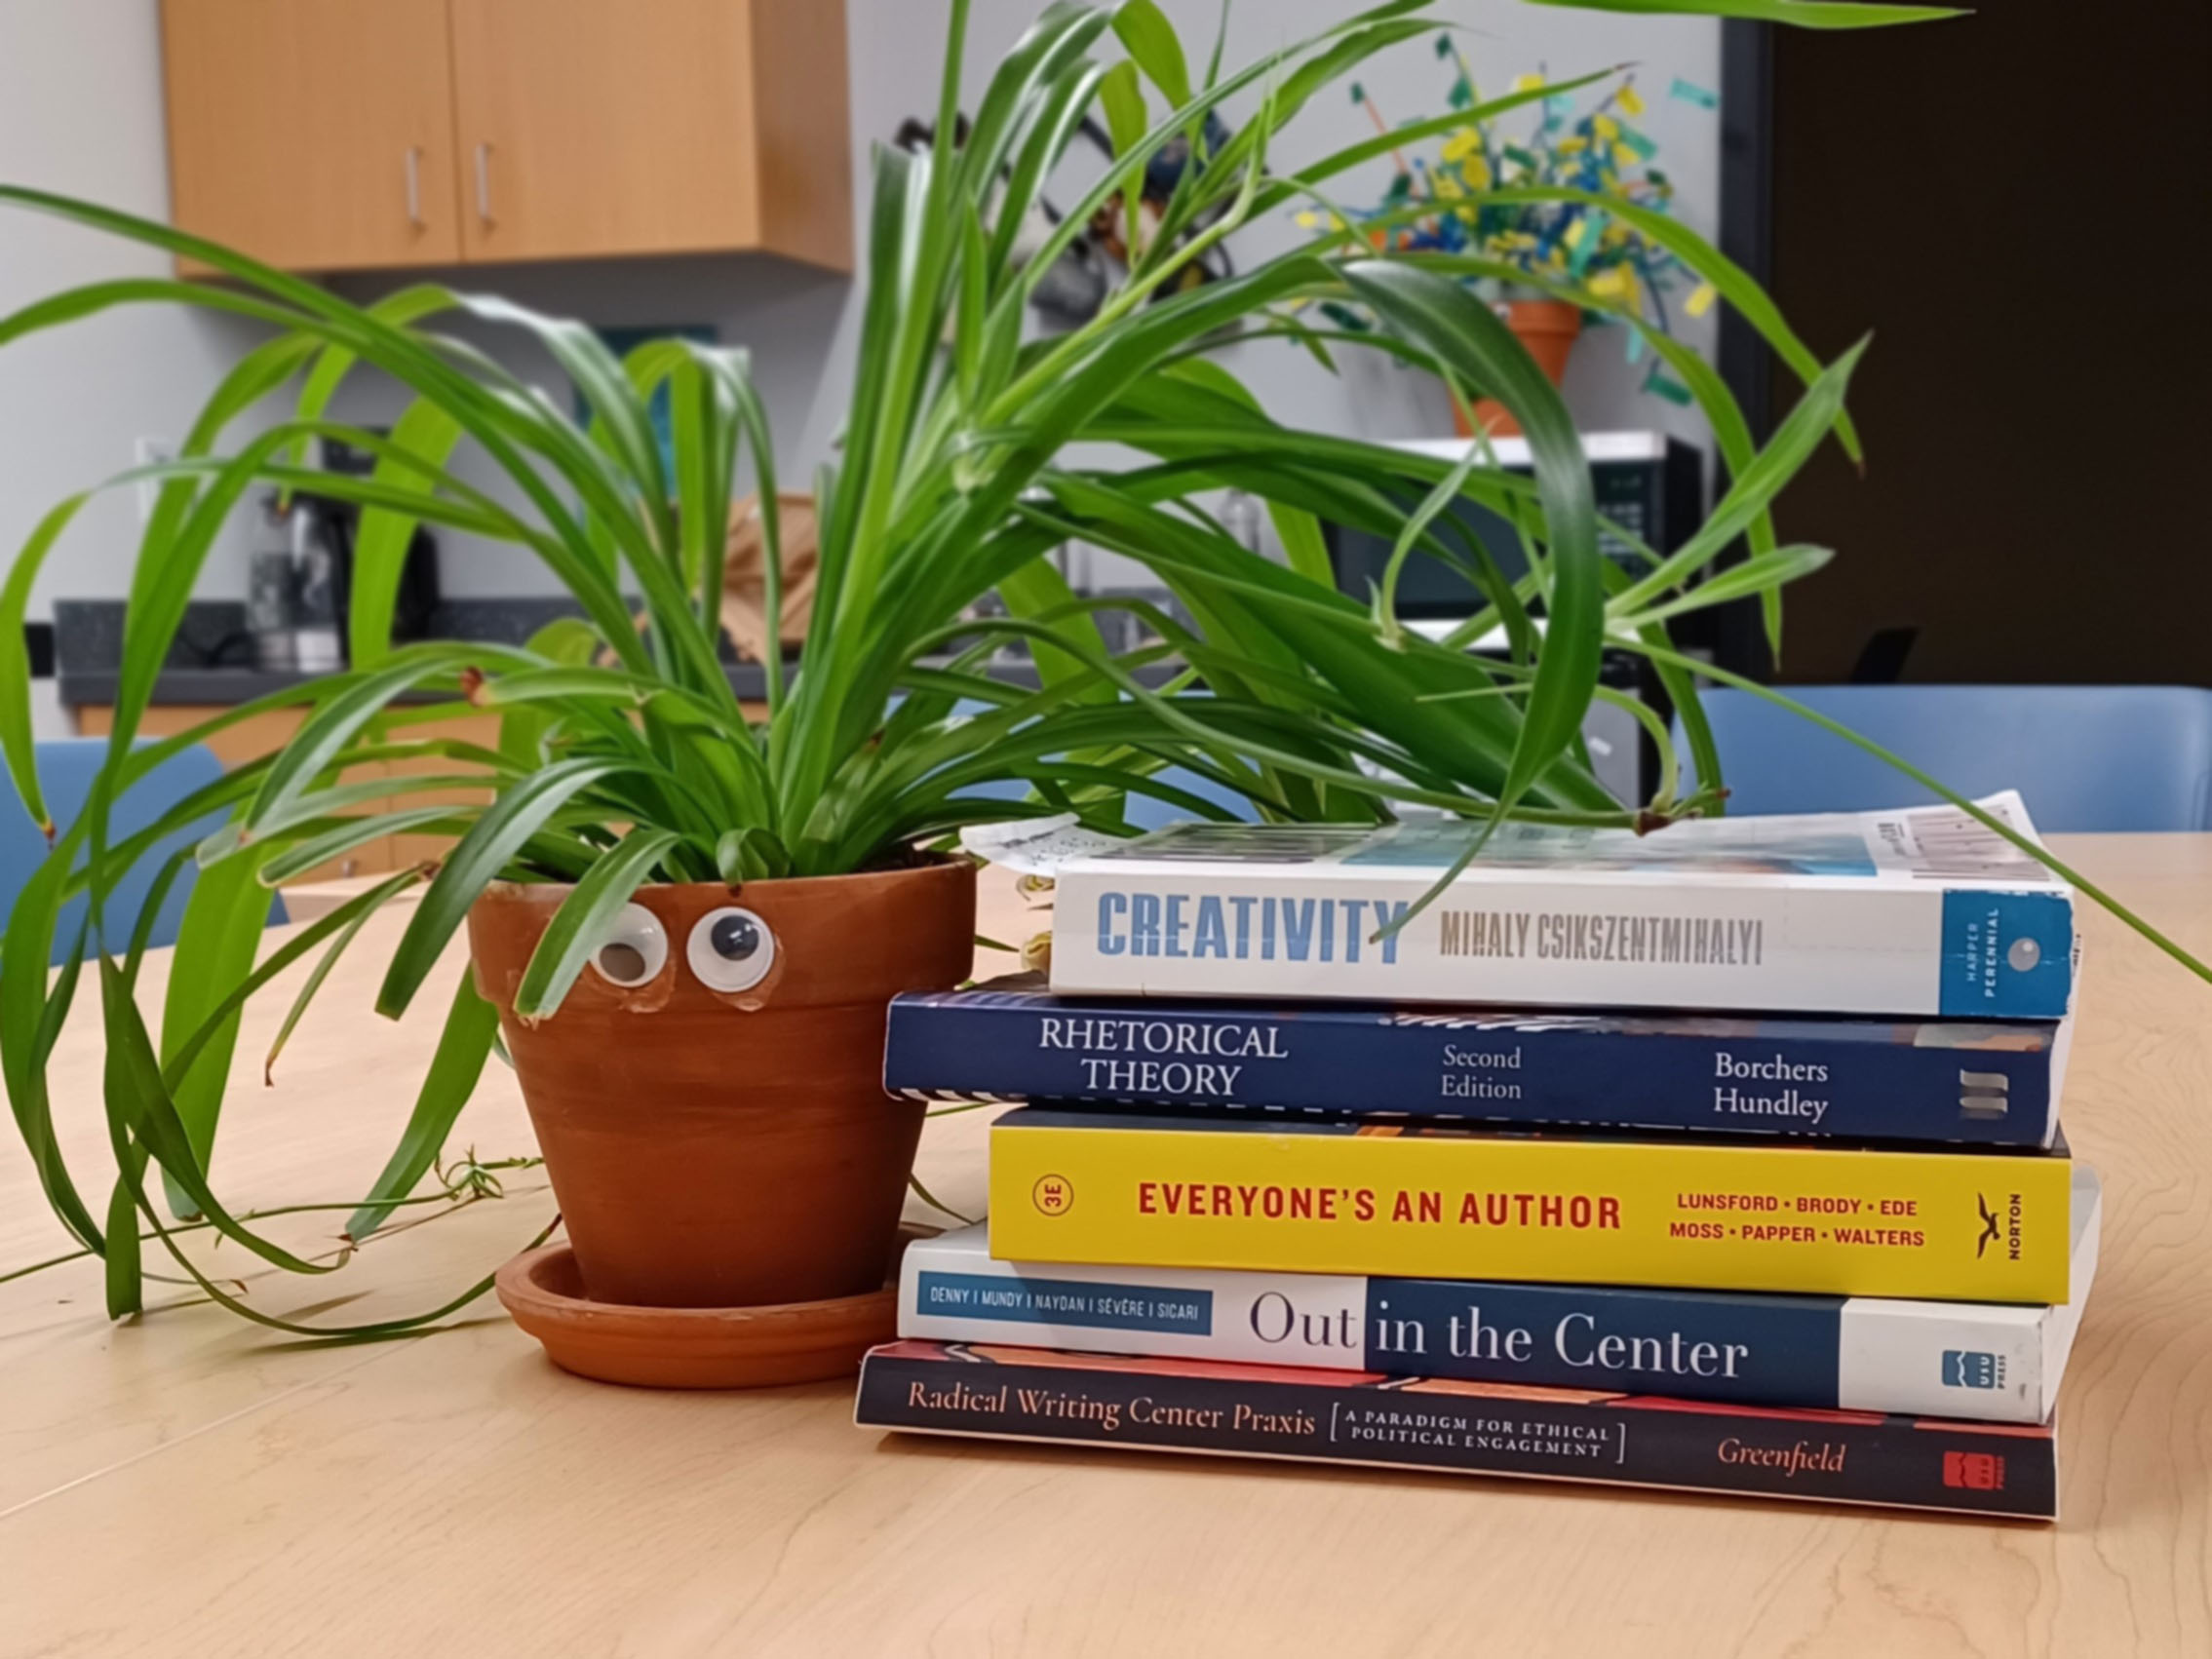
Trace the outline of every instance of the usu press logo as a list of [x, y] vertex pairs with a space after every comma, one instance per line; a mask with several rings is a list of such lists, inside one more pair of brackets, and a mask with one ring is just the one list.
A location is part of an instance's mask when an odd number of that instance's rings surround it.
[[1983, 1390], [1995, 1390], [2003, 1386], [2005, 1371], [2004, 1359], [1998, 1354], [1980, 1351], [1945, 1350], [1941, 1358], [1942, 1382], [1945, 1387]]
[[1039, 1213], [1047, 1216], [1056, 1217], [1067, 1214], [1073, 1205], [1074, 1196], [1071, 1182], [1065, 1177], [1049, 1174], [1039, 1177], [1032, 1187], [1032, 1203]]

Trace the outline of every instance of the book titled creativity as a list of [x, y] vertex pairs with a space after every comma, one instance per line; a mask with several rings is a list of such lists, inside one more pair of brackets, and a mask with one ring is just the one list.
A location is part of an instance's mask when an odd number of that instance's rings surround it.
[[[1417, 909], [1482, 832], [1473, 823], [1423, 821], [1382, 827], [1180, 825], [1057, 868], [1052, 989], [1063, 994], [1223, 995], [1824, 1012], [1954, 1019], [2060, 1019], [2071, 1007], [2075, 928], [2072, 890], [2034, 859], [1963, 812], [1942, 807], [1877, 813], [1687, 821], [1654, 833], [1506, 824], [1425, 907]], [[1980, 805], [2031, 840], [2034, 828], [2017, 793]]]

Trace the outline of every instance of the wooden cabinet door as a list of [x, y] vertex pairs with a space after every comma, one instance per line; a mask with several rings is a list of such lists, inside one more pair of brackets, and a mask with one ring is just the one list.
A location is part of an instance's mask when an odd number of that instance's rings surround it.
[[162, 0], [174, 222], [180, 228], [237, 248], [280, 267], [304, 270], [356, 269], [456, 261], [461, 252], [446, 0]]
[[450, 0], [457, 136], [461, 150], [464, 250], [470, 259], [537, 258], [685, 251], [757, 246], [758, 211], [754, 127], [753, 0]]

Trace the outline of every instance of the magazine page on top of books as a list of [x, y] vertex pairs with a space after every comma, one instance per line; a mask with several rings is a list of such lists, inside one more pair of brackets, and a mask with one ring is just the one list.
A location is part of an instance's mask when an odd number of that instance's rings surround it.
[[[1935, 806], [1874, 812], [1684, 820], [1650, 835], [1615, 828], [1582, 828], [1513, 822], [1500, 825], [1460, 878], [1480, 879], [1489, 872], [1541, 871], [1556, 876], [1750, 877], [1941, 880], [2063, 888], [2065, 884], [2040, 864], [1955, 807]], [[1485, 830], [1478, 820], [1423, 818], [1382, 827], [1184, 823], [1077, 856], [1112, 861], [1331, 866], [1339, 868], [1445, 872]], [[2023, 800], [2014, 791], [1978, 800], [1977, 805], [2017, 831], [2037, 839]]]

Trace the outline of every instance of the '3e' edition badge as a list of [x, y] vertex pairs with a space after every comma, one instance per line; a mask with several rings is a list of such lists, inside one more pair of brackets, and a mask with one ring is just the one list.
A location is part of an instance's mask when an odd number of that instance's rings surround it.
[[1073, 1191], [1071, 1183], [1064, 1177], [1049, 1174], [1038, 1178], [1032, 1189], [1032, 1201], [1039, 1212], [1046, 1216], [1060, 1216], [1068, 1213], [1073, 1203]]

